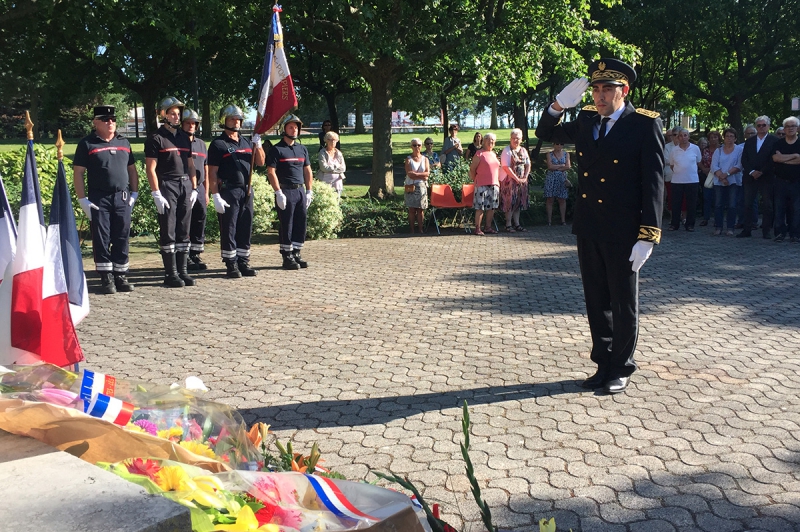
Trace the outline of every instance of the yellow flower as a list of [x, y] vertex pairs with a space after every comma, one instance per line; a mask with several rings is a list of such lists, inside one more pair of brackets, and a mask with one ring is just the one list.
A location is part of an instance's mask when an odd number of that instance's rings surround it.
[[140, 427], [132, 423], [128, 423], [124, 428], [132, 432], [146, 432]]
[[193, 441], [182, 441], [178, 444], [184, 448], [195, 454], [205, 457], [213, 459], [217, 459], [217, 457], [208, 445], [199, 442]]
[[197, 486], [191, 479], [182, 467], [178, 466], [166, 466], [157, 472], [154, 479], [157, 485], [164, 491], [193, 491], [197, 489]]
[[540, 532], [556, 532], [556, 525], [555, 520], [556, 519], [552, 518], [548, 521], [542, 518], [539, 522], [539, 527]]
[[183, 435], [183, 430], [179, 427], [172, 427], [165, 430], [159, 430], [157, 433], [158, 437], [165, 439], [170, 439], [184, 436]]
[[274, 524], [266, 524], [260, 527], [257, 519], [249, 506], [243, 506], [237, 515], [236, 523], [231, 525], [225, 525], [219, 524], [215, 526], [217, 531], [238, 532], [258, 531], [269, 532], [279, 532], [279, 526]]

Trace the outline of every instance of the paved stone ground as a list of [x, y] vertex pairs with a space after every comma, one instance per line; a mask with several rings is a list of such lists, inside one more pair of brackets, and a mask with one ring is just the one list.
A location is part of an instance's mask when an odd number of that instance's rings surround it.
[[246, 420], [270, 422], [282, 440], [292, 438], [301, 449], [318, 440], [327, 465], [354, 479], [373, 479], [370, 468], [408, 475], [459, 529], [482, 531], [469, 491], [459, 450], [462, 401], [468, 400], [473, 423], [471, 456], [485, 497], [500, 528], [529, 532], [540, 518], [555, 516], [560, 531], [800, 531], [800, 365], [799, 245], [709, 236], [708, 231], [668, 233], [644, 268], [641, 284], [642, 315], [638, 359], [640, 366], [627, 393], [613, 397], [581, 389], [577, 383], [595, 370], [586, 356], [590, 346], [573, 237], [561, 226], [533, 228], [525, 234], [474, 237], [453, 230], [443, 235], [311, 242], [303, 253], [312, 265], [301, 272], [280, 271], [277, 244], [254, 248], [253, 264], [262, 268], [257, 279], [224, 280], [221, 268], [200, 275], [197, 288], [162, 289], [156, 255], [140, 260], [130, 277], [138, 284], [135, 293], [92, 297], [92, 313], [78, 328], [90, 367], [120, 376], [169, 383], [197, 373], [211, 389], [209, 397], [239, 407]]

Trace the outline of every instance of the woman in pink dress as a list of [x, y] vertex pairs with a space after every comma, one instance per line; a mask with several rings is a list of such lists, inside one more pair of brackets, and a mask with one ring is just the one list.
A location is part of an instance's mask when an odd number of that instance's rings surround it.
[[[497, 234], [492, 226], [494, 211], [499, 207], [499, 182], [500, 162], [493, 150], [497, 137], [491, 133], [487, 133], [483, 138], [482, 149], [478, 151], [472, 159], [469, 171], [470, 177], [475, 184], [475, 190], [473, 204], [475, 211], [475, 235], [482, 236], [486, 234]], [[481, 232], [481, 224], [483, 220], [485, 229]]]

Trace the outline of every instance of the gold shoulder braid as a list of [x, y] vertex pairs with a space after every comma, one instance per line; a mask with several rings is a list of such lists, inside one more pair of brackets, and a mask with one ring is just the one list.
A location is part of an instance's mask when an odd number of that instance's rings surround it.
[[637, 240], [642, 240], [654, 243], [659, 245], [661, 237], [661, 229], [656, 227], [646, 226], [640, 226], [639, 232]]
[[641, 114], [650, 118], [660, 118], [660, 113], [656, 111], [653, 111], [642, 108], [637, 108], [635, 113]]
[[584, 111], [592, 111], [597, 112], [597, 110], [596, 106], [592, 105], [585, 105], [587, 106], [583, 106], [581, 110]]

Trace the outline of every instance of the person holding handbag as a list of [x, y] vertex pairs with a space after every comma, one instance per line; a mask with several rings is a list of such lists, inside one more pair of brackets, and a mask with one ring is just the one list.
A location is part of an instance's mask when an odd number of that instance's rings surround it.
[[723, 215], [726, 210], [727, 236], [733, 236], [735, 227], [737, 190], [735, 186], [740, 185], [742, 180], [742, 165], [741, 161], [743, 149], [743, 145], [736, 145], [737, 134], [734, 128], [726, 128], [723, 133], [724, 145], [713, 154], [711, 167], [714, 177], [715, 205], [715, 227], [714, 236], [722, 235], [723, 228]]
[[553, 149], [547, 156], [547, 169], [545, 180], [544, 194], [546, 199], [547, 226], [551, 225], [553, 205], [554, 199], [558, 199], [561, 218], [561, 225], [566, 227], [566, 200], [568, 196], [568, 188], [572, 184], [568, 181], [567, 172], [571, 167], [571, 165], [569, 153], [564, 150], [564, 142], [556, 139], [553, 143]]

